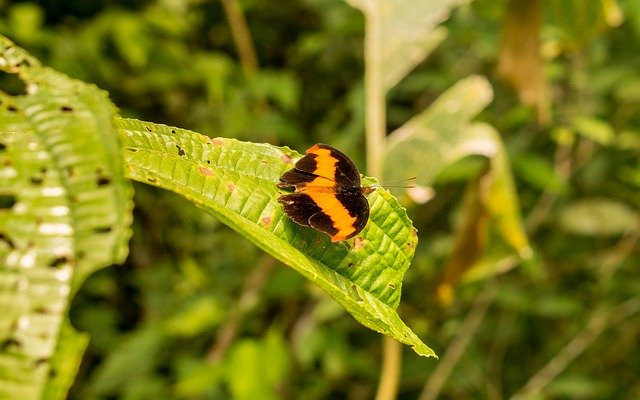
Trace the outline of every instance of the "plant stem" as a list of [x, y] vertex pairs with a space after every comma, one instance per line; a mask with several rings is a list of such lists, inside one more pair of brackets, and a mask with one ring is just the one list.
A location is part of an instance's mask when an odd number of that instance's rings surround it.
[[231, 30], [233, 40], [238, 52], [241, 64], [246, 73], [255, 73], [258, 69], [258, 64], [254, 46], [250, 31], [247, 24], [243, 11], [237, 0], [220, 0]]
[[374, 4], [366, 9], [367, 24], [365, 38], [365, 97], [366, 107], [365, 116], [366, 138], [367, 174], [373, 176], [381, 177], [383, 169], [383, 160], [386, 136], [385, 96], [382, 73], [382, 62], [380, 58], [382, 35], [378, 6]]
[[581, 354], [605, 331], [607, 327], [615, 326], [625, 319], [639, 312], [640, 312], [640, 297], [634, 297], [622, 303], [611, 310], [599, 310], [594, 312], [591, 317], [585, 328], [577, 335], [552, 359], [545, 365], [534, 375], [529, 380], [523, 387], [510, 398], [512, 400], [539, 398], [544, 388], [548, 386], [559, 374], [567, 368], [568, 364], [574, 360]]
[[401, 343], [389, 337], [384, 336], [382, 344], [383, 348], [383, 363], [381, 371], [381, 375], [375, 399], [378, 400], [391, 400], [396, 398], [398, 389], [401, 363], [402, 356]]

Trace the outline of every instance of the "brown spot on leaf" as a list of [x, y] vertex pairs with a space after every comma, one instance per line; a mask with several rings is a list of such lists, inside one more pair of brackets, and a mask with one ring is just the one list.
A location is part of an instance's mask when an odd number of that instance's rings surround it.
[[281, 159], [285, 164], [290, 164], [292, 163], [292, 159], [289, 155], [285, 154], [282, 154]]
[[206, 176], [212, 176], [214, 175], [214, 171], [208, 168], [203, 166], [199, 166], [198, 168], [200, 172], [201, 173]]
[[360, 237], [356, 237], [354, 240], [354, 249], [357, 250], [361, 249], [364, 245], [364, 240]]
[[271, 217], [267, 216], [264, 217], [260, 219], [263, 224], [264, 225], [268, 227], [271, 226], [272, 221]]
[[236, 187], [233, 183], [228, 183], [227, 186], [228, 191], [232, 193], [235, 191]]
[[222, 139], [218, 138], [213, 138], [211, 142], [214, 145], [218, 146], [222, 146], [224, 143], [224, 141]]

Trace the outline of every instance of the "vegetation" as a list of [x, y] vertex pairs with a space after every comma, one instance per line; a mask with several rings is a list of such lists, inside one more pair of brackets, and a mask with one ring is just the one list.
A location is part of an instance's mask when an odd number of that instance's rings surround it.
[[[640, 397], [638, 332], [640, 328], [639, 217], [640, 189], [640, 5], [634, 0], [463, 1], [457, 0], [136, 1], [48, 2], [0, 1], [0, 145], [0, 399], [251, 399], [624, 398]], [[277, 202], [277, 179], [306, 148], [319, 141], [348, 153], [364, 173], [385, 182], [416, 176], [416, 187], [380, 189], [368, 196], [372, 218], [358, 239], [332, 245], [327, 236], [289, 222]]]

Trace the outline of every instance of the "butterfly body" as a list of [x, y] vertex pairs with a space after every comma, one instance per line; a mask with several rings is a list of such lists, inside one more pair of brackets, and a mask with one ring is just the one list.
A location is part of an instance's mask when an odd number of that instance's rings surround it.
[[329, 234], [333, 243], [351, 238], [358, 234], [366, 226], [369, 216], [369, 205], [365, 195], [373, 191], [373, 187], [362, 187], [359, 173], [354, 163], [344, 154], [335, 148], [322, 144], [317, 144], [306, 150], [306, 155], [295, 164], [294, 168], [284, 173], [280, 179], [279, 188], [294, 188], [294, 193], [282, 195], [277, 200], [284, 205], [284, 212], [295, 222], [301, 225], [311, 227], [317, 230]]

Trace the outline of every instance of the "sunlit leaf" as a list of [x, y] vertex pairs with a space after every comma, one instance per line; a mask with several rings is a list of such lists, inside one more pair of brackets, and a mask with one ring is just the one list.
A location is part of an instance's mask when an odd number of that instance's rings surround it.
[[[438, 174], [448, 166], [467, 156], [478, 155], [487, 157], [489, 161], [489, 170], [481, 179], [476, 197], [485, 211], [467, 209], [473, 214], [479, 217], [474, 219], [479, 223], [484, 220], [477, 212], [488, 213], [493, 227], [512, 248], [522, 256], [528, 256], [531, 251], [522, 225], [518, 203], [505, 148], [499, 135], [491, 126], [483, 123], [472, 123], [471, 119], [491, 101], [493, 94], [487, 81], [480, 77], [470, 77], [458, 83], [433, 103], [427, 110], [413, 118], [390, 136], [388, 155], [385, 164], [385, 179], [393, 180], [408, 176], [417, 176], [418, 185], [430, 187]], [[469, 227], [459, 232], [479, 232], [480, 226]], [[479, 236], [473, 240], [480, 244], [483, 240]], [[459, 243], [468, 243], [468, 238]], [[460, 247], [460, 251], [465, 251], [465, 247]]]
[[75, 333], [64, 321], [69, 300], [87, 275], [101, 267], [123, 261], [128, 251], [132, 203], [130, 182], [124, 179], [120, 151], [113, 123], [114, 108], [105, 94], [94, 86], [73, 80], [42, 66], [22, 50], [3, 37], [0, 43], [0, 68], [6, 73], [16, 74], [25, 84], [26, 94], [13, 96], [0, 92], [0, 157], [1, 161], [0, 192], [5, 201], [0, 210], [0, 305], [0, 399], [40, 399], [45, 392], [48, 399], [63, 398], [74, 377], [87, 341], [86, 336]]
[[538, 189], [555, 193], [559, 193], [566, 189], [566, 184], [554, 169], [551, 163], [539, 156], [532, 154], [521, 154], [514, 158], [513, 164], [518, 176], [534, 187]]
[[617, 235], [634, 232], [638, 232], [638, 220], [637, 213], [628, 206], [620, 202], [609, 199], [595, 199], [583, 199], [570, 204], [562, 209], [559, 215], [559, 223], [566, 231], [576, 234], [592, 236], [600, 236]]
[[602, 145], [609, 145], [613, 143], [615, 139], [615, 134], [613, 129], [609, 123], [598, 118], [587, 116], [575, 117], [572, 124], [577, 133], [593, 141]]
[[[216, 217], [277, 258], [295, 269], [334, 298], [362, 324], [412, 346], [420, 355], [434, 355], [401, 320], [395, 311], [399, 301], [403, 277], [413, 256], [417, 240], [415, 231], [405, 211], [387, 191], [380, 189], [369, 195], [371, 217], [367, 226], [358, 237], [348, 242], [331, 243], [328, 236], [315, 230], [297, 225], [285, 216], [277, 198], [283, 192], [275, 186], [281, 175], [292, 167], [299, 154], [286, 149], [222, 138], [209, 138], [187, 130], [124, 119], [118, 122], [124, 147], [128, 175], [133, 179], [174, 191]], [[364, 184], [372, 184], [373, 180], [367, 179]]]
[[358, 8], [364, 13], [367, 20], [367, 35], [372, 36], [372, 42], [373, 48], [367, 49], [375, 54], [371, 61], [377, 65], [373, 68], [380, 68], [383, 80], [382, 84], [385, 89], [390, 89], [403, 78], [418, 64], [423, 61], [430, 52], [442, 42], [446, 36], [446, 29], [437, 25], [447, 19], [452, 8], [468, 1], [466, 0], [345, 0], [354, 7]]
[[543, 75], [542, 60], [540, 52], [540, 34], [543, 16], [543, 9], [542, 0], [533, 0], [524, 2], [515, 0], [508, 2], [507, 12], [503, 21], [501, 44], [497, 68], [498, 74], [506, 81], [514, 87], [523, 103], [536, 107], [539, 121], [546, 124], [550, 119], [549, 102], [546, 85]]

